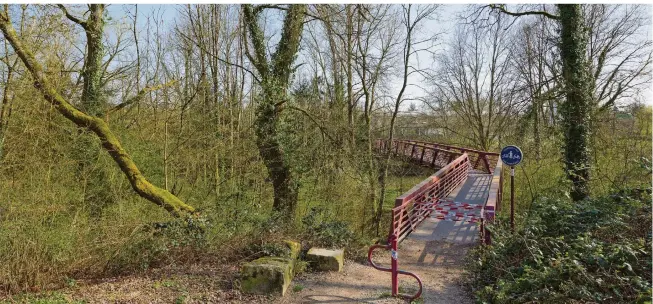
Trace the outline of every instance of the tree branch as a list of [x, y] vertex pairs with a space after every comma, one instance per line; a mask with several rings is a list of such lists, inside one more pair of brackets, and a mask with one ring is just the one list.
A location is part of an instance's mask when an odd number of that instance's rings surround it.
[[79, 19], [69, 13], [63, 4], [57, 4], [57, 5], [63, 12], [68, 19], [80, 25], [85, 29], [87, 29], [87, 24], [86, 22]]
[[505, 5], [499, 5], [491, 4], [487, 6], [493, 10], [497, 10], [501, 12], [502, 13], [512, 16], [517, 17], [529, 15], [537, 15], [544, 16], [551, 19], [558, 20], [559, 16], [551, 14], [545, 11], [536, 11], [516, 12], [512, 12], [508, 11], [505, 9]]

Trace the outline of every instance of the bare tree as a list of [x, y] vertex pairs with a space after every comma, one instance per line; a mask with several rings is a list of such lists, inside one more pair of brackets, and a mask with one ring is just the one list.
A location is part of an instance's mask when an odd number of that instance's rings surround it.
[[[372, 213], [369, 217], [373, 219], [378, 232], [377, 214], [375, 204], [377, 200], [377, 184], [379, 180], [378, 166], [376, 162], [376, 155], [373, 149], [375, 140], [372, 128], [373, 111], [380, 97], [382, 88], [389, 80], [392, 68], [398, 54], [396, 48], [401, 42], [396, 20], [392, 17], [393, 10], [391, 5], [361, 5], [356, 8], [357, 17], [355, 23], [356, 34], [354, 44], [356, 48], [354, 59], [354, 68], [356, 75], [360, 82], [360, 98], [363, 98], [363, 111], [362, 116], [366, 133], [366, 170], [369, 187], [369, 204], [363, 204], [363, 215], [366, 219], [368, 212]], [[353, 104], [359, 103], [357, 97]]]
[[542, 125], [552, 124], [551, 118], [555, 117], [554, 110], [557, 106], [559, 92], [558, 75], [553, 67], [555, 66], [555, 45], [556, 41], [552, 41], [548, 35], [546, 17], [538, 16], [536, 21], [532, 23], [526, 23], [516, 34], [514, 44], [513, 62], [514, 68], [517, 73], [516, 81], [517, 87], [517, 95], [525, 97], [522, 99], [526, 102], [524, 120], [532, 122], [532, 127], [536, 160], [540, 160], [541, 152]]
[[[422, 72], [419, 68], [415, 67], [411, 59], [415, 57], [419, 52], [423, 50], [423, 46], [432, 41], [435, 37], [427, 37], [424, 40], [419, 34], [419, 30], [423, 23], [433, 17], [437, 10], [439, 5], [418, 5], [414, 6], [410, 4], [401, 6], [401, 24], [402, 28], [405, 32], [402, 51], [402, 84], [393, 104], [393, 110], [390, 121], [388, 140], [390, 143], [394, 138], [394, 132], [395, 122], [401, 105], [405, 100], [405, 91], [409, 84], [409, 77], [413, 74]], [[380, 189], [380, 195], [376, 212], [376, 234], [379, 235], [379, 224], [381, 220], [382, 213], [382, 209], [385, 199], [386, 183], [391, 154], [389, 149], [385, 151], [383, 162], [381, 165], [381, 175], [379, 179]]]
[[517, 110], [512, 108], [516, 102], [513, 95], [513, 75], [510, 61], [512, 50], [507, 39], [509, 34], [506, 29], [506, 23], [500, 15], [490, 13], [491, 25], [486, 27], [474, 23], [460, 25], [452, 42], [439, 58], [439, 67], [432, 81], [434, 88], [432, 99], [427, 103], [434, 110], [442, 113], [442, 122], [439, 126], [466, 139], [473, 145], [482, 150], [490, 150], [496, 143], [497, 136], [508, 122], [508, 117]]
[[639, 5], [615, 5], [594, 4], [583, 6], [584, 22], [588, 30], [587, 54], [588, 58], [591, 78], [591, 87], [593, 94], [593, 107], [600, 111], [611, 109], [619, 99], [631, 97], [646, 86], [650, 81], [651, 48], [652, 44], [647, 32], [651, 22], [650, 15], [646, 13], [647, 7]]

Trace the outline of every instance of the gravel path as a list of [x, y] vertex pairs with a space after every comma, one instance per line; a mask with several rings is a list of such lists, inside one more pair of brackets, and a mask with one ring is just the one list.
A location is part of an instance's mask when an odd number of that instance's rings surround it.
[[[389, 297], [391, 289], [390, 273], [378, 271], [369, 266], [346, 260], [343, 273], [311, 273], [300, 276], [294, 279], [288, 295], [274, 302], [279, 304], [286, 303], [405, 303], [405, 301]], [[437, 241], [425, 242], [416, 240], [406, 239], [399, 248], [400, 269], [410, 271], [419, 275], [425, 285], [422, 297], [424, 303], [448, 303], [461, 304], [474, 303], [466, 289], [461, 283], [463, 272], [462, 267], [467, 251], [474, 245], [468, 244], [460, 244]], [[413, 293], [417, 290], [417, 285], [412, 278], [400, 276], [400, 292]], [[377, 251], [374, 262], [387, 264], [390, 260], [388, 252]]]

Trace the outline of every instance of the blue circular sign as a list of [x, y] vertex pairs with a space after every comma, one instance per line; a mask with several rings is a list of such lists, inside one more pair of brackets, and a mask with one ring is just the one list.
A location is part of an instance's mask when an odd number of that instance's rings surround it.
[[522, 152], [519, 147], [511, 145], [504, 147], [501, 152], [500, 156], [503, 163], [509, 166], [514, 166], [520, 163], [523, 157], [523, 156]]

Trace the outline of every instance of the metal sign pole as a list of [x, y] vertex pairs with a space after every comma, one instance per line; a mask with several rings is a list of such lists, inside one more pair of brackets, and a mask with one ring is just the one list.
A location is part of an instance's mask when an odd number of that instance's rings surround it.
[[511, 174], [511, 180], [510, 185], [511, 183], [511, 196], [510, 200], [511, 200], [510, 204], [511, 208], [510, 213], [510, 223], [511, 231], [514, 232], [514, 184], [514, 166], [511, 166], [511, 171], [510, 176]]
[[506, 165], [510, 166], [511, 171], [510, 186], [511, 190], [510, 199], [510, 224], [511, 232], [515, 233], [514, 232], [515, 228], [514, 217], [514, 191], [515, 193], [514, 184], [514, 167], [522, 161], [523, 157], [523, 153], [519, 147], [510, 145], [503, 148], [500, 155], [501, 161]]

